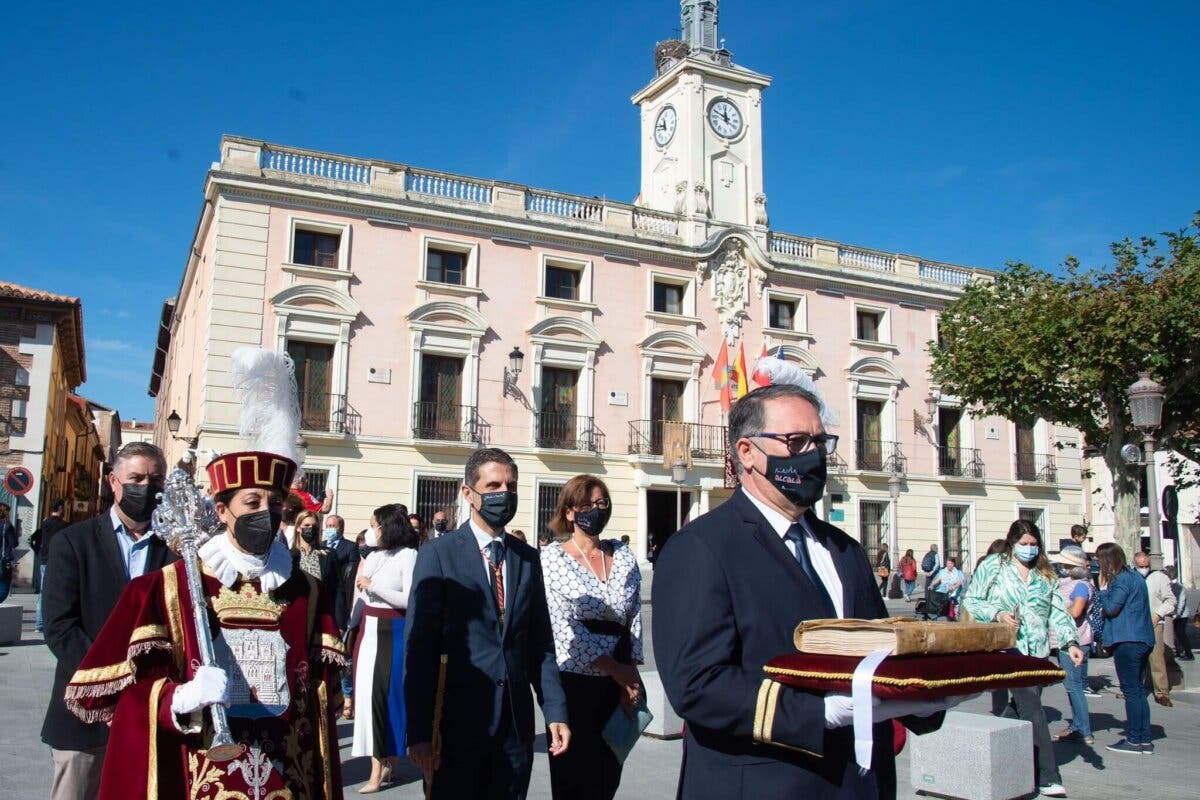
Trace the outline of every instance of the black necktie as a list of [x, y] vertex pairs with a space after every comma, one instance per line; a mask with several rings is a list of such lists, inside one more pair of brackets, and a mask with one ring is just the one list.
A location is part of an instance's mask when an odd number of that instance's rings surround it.
[[812, 564], [805, 541], [805, 528], [798, 522], [792, 524], [785, 535], [793, 546], [793, 552], [805, 575], [811, 580], [818, 592], [819, 598], [826, 610], [828, 618], [837, 618], [836, 608], [830, 596], [827, 588], [816, 572]]

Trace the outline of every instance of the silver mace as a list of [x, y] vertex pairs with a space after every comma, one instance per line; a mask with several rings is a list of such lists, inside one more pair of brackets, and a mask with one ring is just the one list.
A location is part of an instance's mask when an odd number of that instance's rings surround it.
[[[213, 502], [197, 487], [188, 473], [177, 467], [167, 477], [158, 505], [153, 514], [152, 530], [181, 555], [184, 563], [201, 665], [214, 666], [216, 661], [202, 582], [198, 547], [201, 542], [217, 532], [219, 522]], [[226, 707], [220, 704], [207, 705], [212, 720], [213, 738], [206, 752], [207, 759], [217, 762], [229, 761], [242, 754], [243, 746], [234, 741], [230, 730]]]

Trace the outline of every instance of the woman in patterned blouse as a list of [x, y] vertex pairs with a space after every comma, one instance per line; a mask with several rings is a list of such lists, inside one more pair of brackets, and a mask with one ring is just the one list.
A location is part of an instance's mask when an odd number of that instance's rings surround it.
[[642, 638], [640, 608], [641, 581], [637, 561], [629, 547], [613, 539], [599, 539], [612, 514], [609, 492], [602, 480], [589, 474], [573, 477], [562, 490], [550, 528], [563, 540], [541, 548], [541, 559], [557, 657], [572, 728], [571, 748], [550, 762], [552, 796], [558, 800], [612, 800], [621, 779], [622, 765], [602, 738], [603, 727], [619, 707], [632, 717], [643, 690], [636, 665], [642, 663]]
[[[1016, 646], [1021, 653], [1040, 658], [1048, 658], [1050, 651], [1049, 628], [1054, 628], [1060, 648], [1067, 649], [1074, 665], [1081, 665], [1085, 656], [1079, 647], [1076, 627], [1066, 608], [1065, 600], [1057, 589], [1057, 578], [1044, 552], [1040, 531], [1034, 523], [1019, 518], [1010, 526], [1002, 551], [985, 558], [978, 566], [962, 603], [977, 622], [997, 622], [1013, 626], [1017, 631]], [[1042, 795], [1065, 797], [1045, 715], [1039, 688], [1010, 689], [1011, 704], [1003, 714], [1029, 721], [1033, 727], [1037, 784]]]

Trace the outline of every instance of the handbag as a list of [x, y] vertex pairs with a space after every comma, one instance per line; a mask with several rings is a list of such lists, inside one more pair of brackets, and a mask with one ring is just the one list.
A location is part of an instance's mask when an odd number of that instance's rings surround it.
[[876, 571], [876, 576], [882, 579], [887, 579], [890, 575], [890, 571], [888, 567], [884, 566], [880, 566]]
[[654, 718], [647, 706], [646, 695], [644, 689], [640, 694], [633, 718], [628, 717], [621, 707], [617, 708], [604, 726], [602, 737], [619, 761], [623, 763], [642, 734]]

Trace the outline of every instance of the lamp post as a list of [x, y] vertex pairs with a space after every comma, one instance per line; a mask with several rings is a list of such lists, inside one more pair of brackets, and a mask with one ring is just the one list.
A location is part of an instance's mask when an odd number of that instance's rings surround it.
[[887, 595], [889, 599], [898, 599], [904, 596], [900, 586], [900, 578], [898, 570], [899, 558], [898, 536], [899, 520], [898, 500], [900, 495], [901, 479], [899, 473], [893, 472], [888, 481], [889, 494], [891, 499], [892, 521], [888, 545], [891, 559], [892, 569], [889, 579]]
[[687, 475], [687, 465], [682, 456], [677, 456], [674, 461], [671, 472], [671, 480], [676, 484], [677, 490], [677, 526], [676, 531], [682, 528], [682, 485], [685, 483]]
[[1148, 498], [1151, 569], [1162, 569], [1162, 528], [1160, 517], [1154, 454], [1155, 448], [1154, 432], [1160, 427], [1165, 394], [1164, 387], [1151, 379], [1148, 372], [1139, 372], [1138, 380], [1129, 387], [1127, 393], [1130, 405], [1133, 426], [1142, 432]]
[[505, 369], [503, 377], [503, 395], [513, 397], [519, 400], [523, 398], [517, 386], [517, 380], [523, 368], [525, 356], [518, 346], [514, 346], [508, 357], [509, 365]]

